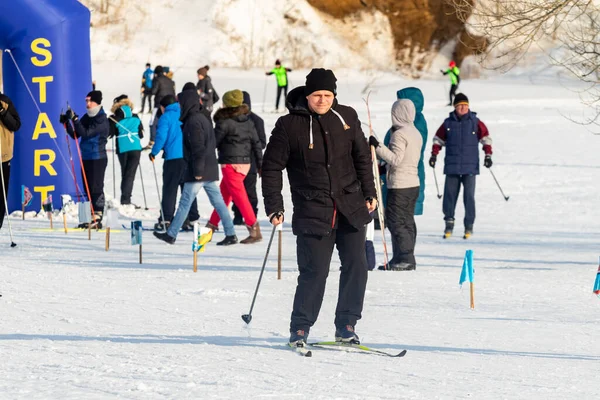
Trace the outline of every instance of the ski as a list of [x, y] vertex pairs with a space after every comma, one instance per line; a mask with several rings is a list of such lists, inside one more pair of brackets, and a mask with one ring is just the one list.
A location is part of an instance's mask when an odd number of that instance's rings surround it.
[[[149, 227], [142, 227], [142, 230], [145, 231], [150, 231], [154, 232], [154, 231], [162, 233], [167, 232], [164, 230], [158, 230], [158, 231], [153, 228]], [[122, 228], [126, 230], [131, 231], [131, 227], [124, 224], [122, 224]], [[182, 229], [180, 229], [179, 232], [191, 232], [189, 231], [185, 231]]]
[[293, 346], [289, 344], [287, 344], [287, 346], [295, 351], [295, 352], [304, 357], [312, 357], [312, 351], [302, 346]]
[[356, 350], [360, 352], [369, 353], [376, 355], [391, 357], [396, 358], [404, 357], [408, 350], [403, 350], [399, 353], [395, 354], [371, 348], [360, 344], [354, 343], [347, 343], [331, 341], [325, 341], [323, 342], [317, 342], [307, 344], [313, 347], [320, 347], [334, 349], [341, 349], [346, 350], [351, 349]]

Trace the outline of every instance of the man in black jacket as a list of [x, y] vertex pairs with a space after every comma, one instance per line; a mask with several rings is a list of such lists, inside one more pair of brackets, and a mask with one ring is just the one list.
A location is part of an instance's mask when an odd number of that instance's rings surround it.
[[6, 211], [6, 197], [8, 190], [10, 174], [10, 163], [13, 157], [14, 139], [14, 133], [20, 129], [21, 125], [20, 117], [10, 98], [0, 92], [0, 159], [2, 172], [3, 184], [2, 190], [0, 190], [0, 228], [2, 227]]
[[160, 102], [162, 98], [168, 95], [171, 95], [175, 97], [175, 84], [169, 77], [165, 75], [164, 68], [158, 64], [154, 71], [154, 77], [152, 83], [152, 93], [154, 96], [154, 103], [155, 107], [151, 118], [150, 127], [150, 140], [148, 144], [143, 150], [150, 150], [154, 144], [156, 136], [156, 130], [158, 125], [158, 121], [162, 114], [160, 107]]
[[[258, 215], [258, 198], [256, 190], [258, 171], [256, 164], [256, 158], [252, 152], [252, 158], [250, 171], [249, 171], [244, 180], [244, 185], [250, 202], [254, 211], [255, 215]], [[251, 99], [249, 93], [245, 91], [243, 91], [244, 104], [248, 105], [249, 112], [248, 116], [253, 123], [256, 129], [261, 145], [263, 150], [266, 146], [266, 138], [264, 124], [264, 120], [253, 112], [251, 106]], [[243, 217], [238, 207], [234, 204], [232, 208], [234, 215], [234, 225], [244, 225]]]
[[290, 113], [278, 119], [265, 152], [262, 167], [262, 189], [266, 212], [272, 224], [277, 225], [283, 222], [284, 206], [282, 193], [282, 170], [287, 169], [293, 204], [292, 229], [297, 238], [297, 258], [299, 273], [290, 326], [290, 347], [304, 347], [309, 331], [316, 320], [322, 303], [334, 245], [337, 246], [342, 265], [335, 321], [337, 342], [359, 342], [353, 328], [361, 315], [368, 272], [365, 250], [366, 224], [371, 221], [370, 213], [377, 205], [370, 151], [355, 109], [338, 104], [336, 98], [336, 78], [331, 70], [313, 69], [306, 78], [306, 86], [297, 88], [290, 92], [286, 104]]
[[215, 136], [212, 125], [201, 111], [200, 98], [196, 90], [185, 90], [178, 95], [181, 111], [181, 116], [184, 145], [184, 156], [187, 166], [184, 178], [185, 182], [177, 211], [166, 233], [153, 232], [156, 237], [170, 244], [175, 243], [176, 238], [200, 189], [204, 188], [211, 204], [222, 218], [226, 238], [216, 245], [229, 245], [237, 243], [237, 239], [229, 210], [225, 204], [219, 188], [216, 183], [219, 179], [218, 166], [216, 156], [216, 145]]

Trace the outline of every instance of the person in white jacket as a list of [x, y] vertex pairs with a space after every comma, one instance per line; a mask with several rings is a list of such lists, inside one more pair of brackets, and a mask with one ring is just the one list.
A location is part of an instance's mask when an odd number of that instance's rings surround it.
[[392, 124], [392, 132], [389, 147], [379, 143], [375, 136], [369, 137], [369, 145], [374, 146], [378, 156], [387, 162], [387, 181], [388, 189], [387, 206], [385, 210], [386, 223], [392, 235], [393, 257], [389, 264], [389, 269], [399, 271], [416, 270], [416, 262], [414, 253], [417, 231], [414, 216], [415, 205], [419, 194], [420, 181], [418, 175], [418, 165], [421, 153], [422, 136], [413, 124], [416, 111], [413, 102], [407, 99], [401, 99], [394, 103], [391, 110]]

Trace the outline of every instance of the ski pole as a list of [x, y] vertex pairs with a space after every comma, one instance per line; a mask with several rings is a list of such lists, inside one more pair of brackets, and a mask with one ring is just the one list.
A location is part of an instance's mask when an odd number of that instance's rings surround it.
[[[10, 219], [9, 209], [8, 208], [6, 188], [5, 184], [4, 171], [2, 167], [2, 165], [0, 165], [0, 173], [2, 188], [4, 202], [6, 217], [9, 229], [9, 233], [11, 241], [11, 247], [16, 247], [17, 245], [14, 241], [13, 236], [12, 227]], [[0, 143], [0, 154], [2, 154], [1, 140]]]
[[258, 291], [266, 265], [269, 253], [277, 227], [278, 226], [274, 225], [272, 231], [264, 259], [262, 267], [252, 301], [249, 313], [241, 316], [241, 317], [246, 324], [250, 323], [252, 319], [252, 313]]
[[507, 201], [509, 200], [509, 196], [506, 196], [503, 191], [491, 168], [488, 168], [488, 169], [492, 175], [492, 176], [500, 191], [505, 200]]
[[112, 142], [112, 162], [113, 182], [113, 198], [116, 199], [116, 184], [115, 165], [115, 153], [116, 151], [115, 146], [115, 142], [114, 137], [113, 135]]
[[440, 193], [438, 184], [437, 175], [434, 167], [433, 170], [434, 177], [437, 193], [438, 200], [442, 198], [442, 195]]
[[144, 197], [145, 210], [147, 210], [149, 209], [147, 203], [145, 189], [143, 177], [142, 169], [141, 165], [138, 165], [138, 168], [140, 172], [141, 183], [142, 185], [143, 199]]
[[268, 81], [268, 77], [269, 76], [265, 75], [264, 87], [263, 92], [263, 101], [262, 112], [265, 113], [265, 109], [266, 97]]
[[[385, 232], [384, 209], [382, 192], [381, 181], [379, 173], [379, 168], [377, 164], [377, 158], [375, 148], [372, 146], [370, 146], [373, 165], [373, 171], [375, 179], [375, 185], [379, 202], [377, 208], [378, 215], [381, 227], [382, 241], [384, 249], [384, 266], [385, 270], [388, 270], [388, 256], [387, 245], [385, 237]], [[367, 110], [368, 120], [369, 124], [370, 136], [374, 136], [372, 125], [369, 103], [370, 92], [369, 92], [365, 101]]]
[[160, 218], [162, 222], [163, 230], [163, 232], [166, 232], [166, 226], [164, 218], [164, 215], [160, 193], [155, 165], [154, 160], [152, 160], [152, 163], [154, 175], [157, 191], [159, 202], [161, 215]]

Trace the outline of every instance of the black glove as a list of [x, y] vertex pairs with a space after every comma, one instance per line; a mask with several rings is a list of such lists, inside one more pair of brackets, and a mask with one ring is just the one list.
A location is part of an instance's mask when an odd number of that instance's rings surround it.
[[375, 147], [375, 148], [379, 147], [379, 142], [375, 136], [373, 135], [372, 134], [369, 138], [369, 145]]
[[155, 158], [155, 157], [156, 156], [151, 153], [149, 153], [149, 158], [151, 162], [154, 162]]
[[433, 168], [435, 168], [435, 164], [436, 164], [437, 157], [436, 155], [432, 155], [429, 160], [429, 165]]
[[68, 120], [67, 116], [63, 113], [61, 113], [59, 119], [60, 123], [64, 125]]
[[78, 120], [78, 116], [73, 110], [69, 108], [66, 112], [65, 114], [66, 118], [71, 120], [75, 122], [76, 121]]
[[490, 168], [493, 164], [492, 160], [491, 155], [486, 155], [484, 161], [484, 165], [486, 168]]
[[273, 219], [277, 218], [278, 219], [284, 216], [284, 212], [283, 211], [279, 211], [272, 214], [269, 219], [270, 223], [272, 223]]

